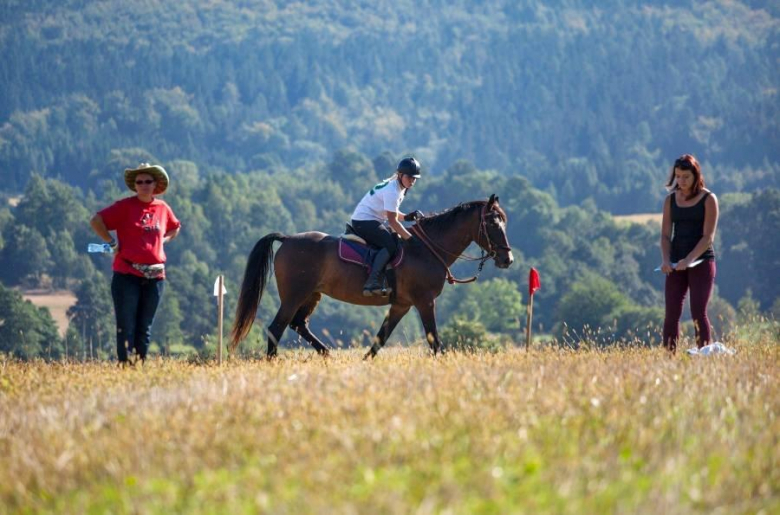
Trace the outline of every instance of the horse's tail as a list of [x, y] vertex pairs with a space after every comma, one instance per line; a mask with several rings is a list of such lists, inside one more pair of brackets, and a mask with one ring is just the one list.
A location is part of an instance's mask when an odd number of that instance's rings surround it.
[[267, 282], [274, 256], [273, 241], [284, 241], [287, 237], [279, 233], [270, 233], [259, 240], [254, 247], [249, 256], [243, 279], [236, 310], [236, 314], [231, 333], [231, 351], [235, 350], [238, 344], [249, 332], [254, 322], [259, 304]]

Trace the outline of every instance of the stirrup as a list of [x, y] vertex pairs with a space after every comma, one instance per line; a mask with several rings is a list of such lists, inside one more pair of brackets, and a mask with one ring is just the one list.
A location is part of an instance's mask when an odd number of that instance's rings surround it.
[[363, 290], [363, 295], [369, 297], [367, 296], [388, 297], [392, 292], [392, 288], [389, 286], [386, 287], [384, 286], [373, 288]]

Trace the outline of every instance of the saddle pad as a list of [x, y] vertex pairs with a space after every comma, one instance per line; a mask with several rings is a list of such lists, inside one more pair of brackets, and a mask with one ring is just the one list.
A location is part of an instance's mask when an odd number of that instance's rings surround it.
[[[360, 265], [370, 269], [373, 258], [378, 249], [374, 247], [370, 247], [344, 238], [339, 238], [339, 258], [343, 261]], [[398, 250], [394, 258], [388, 266], [388, 268], [396, 268], [401, 264], [404, 255], [403, 246], [399, 246]]]

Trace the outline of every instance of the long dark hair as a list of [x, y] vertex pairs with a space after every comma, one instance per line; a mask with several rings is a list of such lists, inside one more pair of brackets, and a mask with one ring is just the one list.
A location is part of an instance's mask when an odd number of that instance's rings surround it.
[[675, 180], [675, 169], [679, 168], [680, 170], [691, 171], [694, 177], [694, 183], [690, 193], [685, 200], [690, 200], [697, 196], [705, 187], [705, 183], [700, 164], [694, 156], [690, 154], [685, 154], [676, 159], [671, 169], [669, 179], [666, 186], [671, 193], [679, 188]]

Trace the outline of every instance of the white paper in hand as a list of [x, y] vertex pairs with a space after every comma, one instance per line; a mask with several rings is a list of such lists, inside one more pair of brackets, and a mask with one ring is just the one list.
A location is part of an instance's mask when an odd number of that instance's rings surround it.
[[[699, 259], [694, 261], [689, 264], [687, 268], [692, 268], [703, 262], [703, 259]], [[661, 267], [658, 267], [653, 270], [656, 272], [661, 271]], [[672, 268], [676, 267], [677, 263], [673, 263], [671, 264]]]

